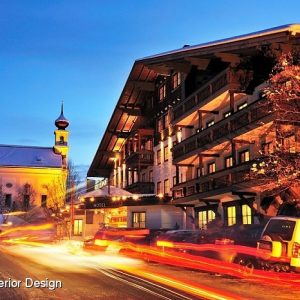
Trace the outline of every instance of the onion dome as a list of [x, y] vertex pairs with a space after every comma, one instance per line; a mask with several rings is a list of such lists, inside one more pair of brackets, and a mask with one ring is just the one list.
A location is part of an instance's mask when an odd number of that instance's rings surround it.
[[61, 113], [59, 117], [55, 120], [55, 125], [58, 129], [62, 129], [62, 130], [66, 129], [69, 125], [69, 121], [64, 117], [63, 110], [63, 104], [62, 102], [61, 109]]

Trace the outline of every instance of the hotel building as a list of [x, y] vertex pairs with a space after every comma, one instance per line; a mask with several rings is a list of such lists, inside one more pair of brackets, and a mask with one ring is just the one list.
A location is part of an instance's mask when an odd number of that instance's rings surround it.
[[[193, 46], [186, 45], [180, 49], [136, 60], [129, 75], [88, 172], [88, 176], [108, 178], [111, 184], [137, 194], [155, 194], [145, 204], [146, 198], [138, 200], [135, 205], [127, 206], [127, 225], [135, 227], [149, 227], [155, 219], [157, 228], [207, 228], [207, 224], [217, 218], [222, 219], [224, 225], [259, 223], [258, 216], [265, 213], [260, 207], [264, 196], [263, 188], [256, 180], [252, 180], [247, 176], [254, 161], [262, 152], [267, 153], [273, 150], [275, 138], [274, 117], [267, 111], [262, 92], [276, 59], [283, 53], [297, 49], [300, 41], [300, 25], [288, 25], [254, 33]], [[288, 136], [286, 140], [297, 142], [299, 132], [295, 130], [293, 135]]]

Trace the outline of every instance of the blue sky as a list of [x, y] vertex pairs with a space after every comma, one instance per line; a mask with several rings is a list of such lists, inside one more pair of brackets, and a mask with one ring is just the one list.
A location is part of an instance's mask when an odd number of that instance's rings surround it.
[[0, 0], [0, 107], [1, 117], [0, 144], [52, 146], [54, 141], [54, 121], [59, 115], [61, 101], [64, 100], [65, 116], [70, 120], [70, 157], [76, 165], [90, 165], [109, 119], [135, 59], [182, 47], [185, 43], [192, 45], [256, 31], [281, 25], [300, 22], [300, 1], [202, 1], [164, 0], [140, 1], [113, 0], [107, 1], [79, 0]]

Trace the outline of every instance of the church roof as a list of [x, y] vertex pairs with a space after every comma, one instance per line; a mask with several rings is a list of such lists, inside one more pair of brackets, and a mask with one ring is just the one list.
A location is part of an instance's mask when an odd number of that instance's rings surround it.
[[0, 145], [0, 166], [13, 167], [21, 167], [52, 168], [62, 168], [62, 159], [61, 155], [55, 153], [51, 147], [44, 147], [26, 146], [4, 145]]

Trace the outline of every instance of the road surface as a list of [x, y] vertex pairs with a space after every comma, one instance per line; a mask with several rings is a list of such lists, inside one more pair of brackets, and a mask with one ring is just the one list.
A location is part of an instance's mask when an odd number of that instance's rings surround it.
[[[90, 267], [82, 272], [73, 271], [68, 269], [64, 271], [55, 269], [50, 266], [46, 267], [28, 259], [1, 252], [0, 250], [0, 283], [6, 280], [7, 287], [0, 288], [0, 299], [6, 300], [13, 299], [75, 299], [144, 299], [199, 299], [197, 298], [164, 286], [141, 279], [135, 276], [119, 270], [99, 267], [94, 268]], [[61, 282], [63, 287], [54, 289], [56, 287], [50, 285], [52, 289], [37, 287], [29, 287], [33, 284], [31, 280], [40, 282], [46, 280]], [[20, 288], [9, 288], [9, 281], [12, 286], [13, 281], [21, 281]], [[27, 277], [32, 279], [27, 279], [27, 287], [25, 287]]]
[[[296, 289], [294, 285], [289, 283], [272, 285], [261, 282], [255, 282], [244, 279], [232, 278], [212, 273], [194, 271], [176, 267], [152, 263], [148, 264], [138, 260], [121, 257], [117, 255], [103, 253], [99, 255], [90, 254], [67, 248], [23, 246], [19, 245], [13, 247], [0, 245], [0, 296], [0, 300], [35, 299], [66, 299], [71, 300], [84, 299], [123, 299], [143, 300], [152, 299], [219, 299], [258, 299], [262, 300], [273, 299], [300, 299], [300, 289]], [[61, 283], [61, 287], [51, 289], [39, 287], [25, 287], [25, 278], [30, 278], [28, 283], [45, 281]], [[21, 281], [20, 288], [1, 287], [5, 283], [14, 281]]]

